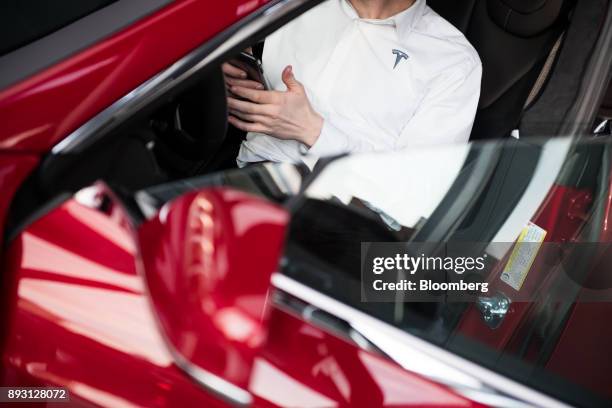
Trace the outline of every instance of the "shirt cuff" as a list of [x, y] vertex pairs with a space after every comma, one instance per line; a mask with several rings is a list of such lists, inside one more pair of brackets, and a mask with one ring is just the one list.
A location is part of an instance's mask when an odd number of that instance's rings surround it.
[[300, 148], [300, 152], [305, 155], [313, 155], [319, 157], [328, 156], [345, 153], [349, 151], [349, 141], [346, 135], [327, 120], [324, 120], [320, 135], [315, 143], [309, 148], [301, 143]]

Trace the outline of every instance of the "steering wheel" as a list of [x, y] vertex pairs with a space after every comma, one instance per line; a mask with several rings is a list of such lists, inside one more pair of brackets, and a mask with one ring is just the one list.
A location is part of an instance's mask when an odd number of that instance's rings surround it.
[[176, 98], [173, 103], [168, 104], [154, 115], [152, 122], [153, 129], [159, 137], [160, 146], [156, 147], [162, 156], [177, 156], [188, 161], [204, 164], [210, 161], [219, 150], [226, 136], [228, 112], [226, 98], [226, 88], [220, 67], [215, 69], [195, 85], [190, 87]]

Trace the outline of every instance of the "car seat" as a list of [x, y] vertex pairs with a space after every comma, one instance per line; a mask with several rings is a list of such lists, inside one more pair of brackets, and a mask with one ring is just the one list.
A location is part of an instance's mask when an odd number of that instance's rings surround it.
[[524, 109], [536, 99], [545, 81], [557, 53], [564, 32], [568, 25], [570, 11], [574, 0], [427, 0], [428, 5], [465, 34], [467, 38], [479, 53], [483, 67], [481, 96], [471, 138], [475, 140], [510, 136], [513, 130], [517, 129]]

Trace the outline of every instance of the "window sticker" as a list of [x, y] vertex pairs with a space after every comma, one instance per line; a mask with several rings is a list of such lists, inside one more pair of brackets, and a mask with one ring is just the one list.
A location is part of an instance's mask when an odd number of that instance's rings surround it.
[[547, 231], [536, 225], [530, 222], [521, 232], [514, 247], [507, 263], [501, 275], [501, 280], [517, 291], [520, 291], [534, 260], [538, 253], [542, 242], [544, 241]]

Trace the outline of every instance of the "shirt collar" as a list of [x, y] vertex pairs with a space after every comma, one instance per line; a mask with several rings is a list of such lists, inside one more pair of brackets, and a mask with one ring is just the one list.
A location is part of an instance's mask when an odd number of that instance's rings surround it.
[[342, 8], [351, 20], [359, 20], [376, 24], [390, 24], [394, 25], [400, 38], [405, 38], [412, 30], [420, 20], [425, 11], [426, 4], [426, 0], [416, 0], [412, 6], [405, 10], [397, 14], [386, 19], [361, 19], [353, 7], [348, 0], [340, 0]]

